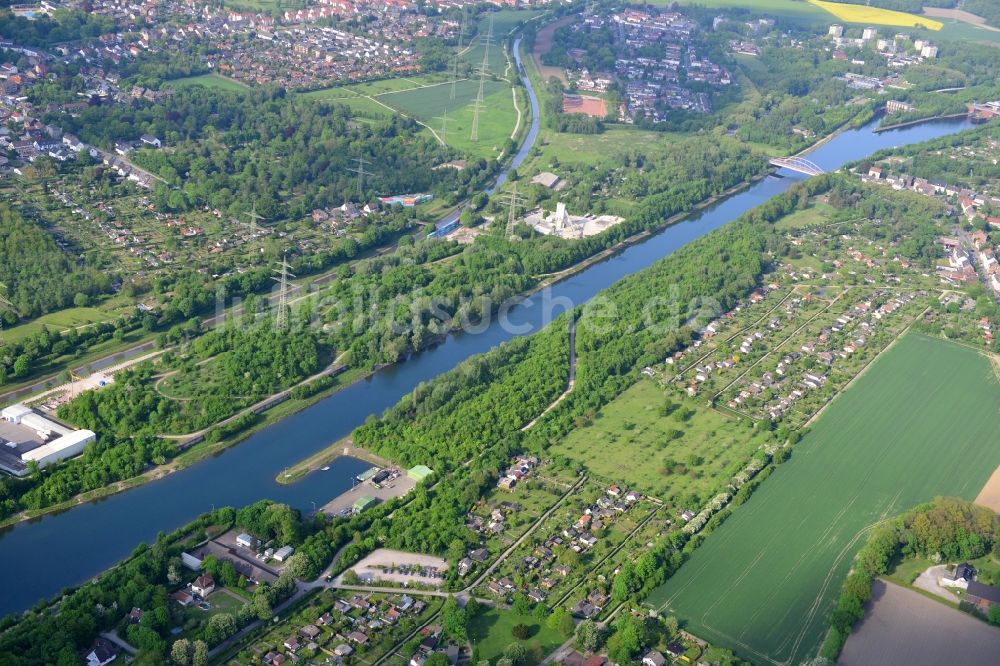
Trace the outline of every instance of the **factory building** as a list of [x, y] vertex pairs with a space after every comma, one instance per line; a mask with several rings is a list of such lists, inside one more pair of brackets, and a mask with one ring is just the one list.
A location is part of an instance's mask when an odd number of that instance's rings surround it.
[[18, 476], [25, 476], [32, 461], [43, 467], [80, 454], [97, 436], [90, 430], [75, 430], [39, 413], [23, 404], [18, 404], [3, 409], [0, 413], [0, 469]]

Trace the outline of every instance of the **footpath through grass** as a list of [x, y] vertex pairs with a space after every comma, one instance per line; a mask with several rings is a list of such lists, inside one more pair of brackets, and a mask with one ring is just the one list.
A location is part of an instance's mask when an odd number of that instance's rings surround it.
[[651, 605], [677, 615], [694, 634], [732, 648], [755, 663], [796, 664], [814, 654], [823, 638], [839, 587], [870, 526], [936, 496], [956, 496], [972, 500], [1000, 462], [996, 438], [1000, 423], [1000, 386], [987, 359], [972, 349], [910, 333], [874, 363], [868, 372], [838, 398], [795, 449], [791, 460], [778, 468], [762, 487], [699, 547], [674, 577], [650, 596]]

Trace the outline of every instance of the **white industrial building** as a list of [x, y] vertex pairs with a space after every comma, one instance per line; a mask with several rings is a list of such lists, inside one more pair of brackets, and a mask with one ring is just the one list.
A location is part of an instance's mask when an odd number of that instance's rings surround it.
[[577, 216], [569, 214], [564, 203], [558, 202], [555, 212], [547, 214], [541, 209], [529, 212], [523, 221], [541, 234], [561, 237], [567, 239], [577, 239], [595, 235], [622, 222], [623, 218], [611, 215], [599, 215]]
[[25, 476], [32, 461], [43, 467], [80, 454], [90, 443], [96, 440], [96, 434], [89, 430], [75, 430], [46, 417], [21, 403], [4, 408], [0, 413], [0, 468], [17, 476]]

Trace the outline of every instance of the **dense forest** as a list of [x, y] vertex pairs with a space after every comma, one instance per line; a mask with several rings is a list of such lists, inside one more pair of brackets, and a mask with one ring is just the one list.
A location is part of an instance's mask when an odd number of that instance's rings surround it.
[[60, 417], [89, 430], [125, 437], [136, 434], [188, 433], [208, 426], [230, 415], [240, 408], [256, 402], [317, 372], [323, 352], [317, 331], [303, 323], [280, 332], [274, 329], [272, 320], [268, 319], [251, 327], [228, 326], [210, 331], [196, 340], [190, 353], [177, 361], [179, 375], [163, 379], [178, 380], [172, 387], [181, 395], [167, 398], [167, 388], [160, 388], [152, 364], [144, 363], [119, 373], [114, 384], [100, 391], [87, 391], [59, 408]]
[[[473, 162], [463, 171], [430, 168], [457, 156], [432, 138], [420, 134], [421, 127], [412, 120], [396, 116], [371, 124], [354, 123], [350, 109], [286, 94], [283, 89], [265, 88], [241, 92], [195, 87], [154, 104], [138, 101], [129, 106], [92, 106], [75, 118], [59, 116], [65, 130], [79, 135], [85, 141], [109, 149], [116, 140], [132, 141], [145, 132], [161, 139], [171, 150], [142, 149], [131, 154], [131, 160], [165, 178], [171, 187], [159, 186], [155, 197], [159, 209], [181, 211], [204, 205], [237, 213], [255, 203], [260, 214], [270, 220], [302, 217], [314, 208], [339, 205], [346, 200], [367, 202], [376, 195], [433, 192], [443, 195], [486, 176], [490, 168], [485, 162]], [[364, 189], [359, 193], [359, 180], [354, 170], [359, 159], [366, 159]]]
[[113, 20], [107, 17], [80, 11], [65, 9], [58, 9], [52, 17], [37, 15], [32, 19], [16, 16], [8, 9], [0, 9], [0, 36], [13, 40], [22, 45], [28, 46], [45, 47], [54, 44], [95, 38], [102, 34], [113, 32], [115, 25]]
[[[729, 126], [737, 128], [736, 135], [745, 141], [783, 147], [789, 151], [803, 149], [818, 137], [828, 134], [845, 123], [871, 119], [873, 104], [847, 104], [857, 94], [833, 77], [843, 74], [844, 66], [815, 50], [778, 47], [765, 47], [758, 58], [741, 62], [741, 68], [756, 90], [733, 109], [726, 118]], [[793, 127], [814, 134], [813, 139], [793, 131]]]
[[111, 290], [111, 279], [106, 273], [80, 265], [57, 245], [51, 234], [23, 216], [7, 204], [0, 202], [0, 266], [3, 266], [0, 296], [10, 302], [6, 305], [0, 299], [0, 309], [4, 310], [3, 320], [9, 325], [21, 318], [32, 318], [44, 313], [87, 302], [89, 297]]

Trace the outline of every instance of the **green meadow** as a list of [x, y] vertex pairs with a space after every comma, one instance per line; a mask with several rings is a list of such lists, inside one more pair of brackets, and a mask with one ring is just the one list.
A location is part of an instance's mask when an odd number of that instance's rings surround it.
[[245, 91], [249, 87], [238, 81], [221, 76], [213, 73], [176, 79], [169, 81], [169, 87], [182, 88], [198, 85], [222, 90], [237, 91]]

